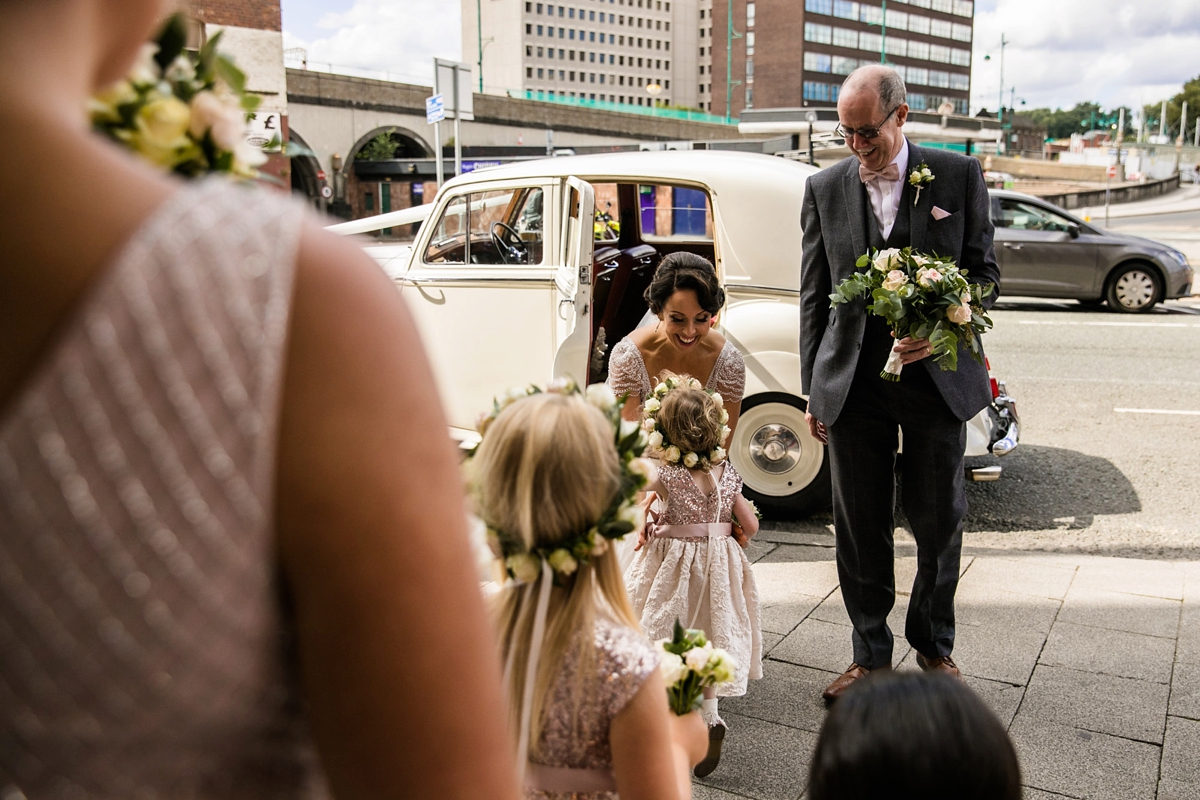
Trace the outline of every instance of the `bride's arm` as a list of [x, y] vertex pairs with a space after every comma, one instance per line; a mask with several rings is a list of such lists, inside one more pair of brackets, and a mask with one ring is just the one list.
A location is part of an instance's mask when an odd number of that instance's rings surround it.
[[418, 334], [394, 286], [360, 248], [314, 229], [305, 232], [301, 243], [282, 406], [277, 495], [278, 544], [286, 583], [294, 601], [300, 659], [313, 733], [336, 798], [516, 799], [518, 795], [502, 703], [498, 657], [485, 615], [466, 535], [458, 466]]

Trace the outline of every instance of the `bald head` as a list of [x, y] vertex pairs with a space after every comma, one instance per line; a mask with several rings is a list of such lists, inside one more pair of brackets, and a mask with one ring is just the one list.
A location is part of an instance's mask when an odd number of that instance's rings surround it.
[[885, 112], [906, 101], [906, 87], [903, 80], [895, 70], [882, 65], [868, 65], [856, 69], [845, 79], [840, 91], [839, 100], [849, 94], [854, 95], [869, 94], [875, 98], [880, 110]]

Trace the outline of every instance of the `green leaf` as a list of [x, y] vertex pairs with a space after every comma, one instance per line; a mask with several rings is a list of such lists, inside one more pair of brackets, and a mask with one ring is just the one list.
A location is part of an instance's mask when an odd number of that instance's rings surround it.
[[240, 95], [245, 92], [246, 82], [245, 74], [228, 58], [218, 54], [213, 63], [213, 72], [236, 93]]
[[184, 50], [187, 39], [187, 28], [184, 14], [178, 13], [170, 16], [165, 22], [156, 39], [159, 50], [154, 59], [162, 70], [167, 68]]

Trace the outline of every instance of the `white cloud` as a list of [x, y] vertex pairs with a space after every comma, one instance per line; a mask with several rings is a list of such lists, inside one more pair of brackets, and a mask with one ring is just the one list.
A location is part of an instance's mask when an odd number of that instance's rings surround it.
[[[999, 41], [1002, 30], [1009, 43], [1004, 56], [1004, 105], [1010, 103], [1009, 87], [1014, 87], [1018, 106], [1022, 98], [1028, 107], [1070, 107], [1081, 101], [1095, 101], [1108, 108], [1124, 104], [1136, 108], [1179, 92], [1184, 81], [1200, 75], [1200, 4], [1193, 0], [1159, 0], [1137, 3], [1120, 0], [997, 0], [989, 8], [977, 7], [972, 83], [972, 105], [996, 109], [999, 90]], [[984, 62], [983, 55], [990, 54], [993, 59]]]
[[324, 64], [333, 64], [338, 72], [350, 67], [402, 82], [430, 84], [432, 79], [432, 58], [437, 57], [459, 60], [461, 50], [460, 3], [456, 0], [356, 0], [347, 11], [325, 14], [316, 25], [317, 34], [303, 38], [290, 33], [285, 16], [285, 47], [305, 47], [311, 68], [324, 68]]

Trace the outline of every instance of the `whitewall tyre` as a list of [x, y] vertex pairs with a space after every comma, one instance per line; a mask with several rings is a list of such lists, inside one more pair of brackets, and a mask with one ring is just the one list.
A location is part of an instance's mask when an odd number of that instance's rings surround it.
[[762, 512], [777, 518], [798, 518], [831, 507], [830, 471], [825, 446], [811, 436], [805, 418], [806, 401], [787, 393], [764, 393], [745, 399], [729, 451], [730, 459], [744, 481], [746, 497], [754, 501]]

